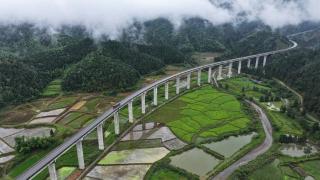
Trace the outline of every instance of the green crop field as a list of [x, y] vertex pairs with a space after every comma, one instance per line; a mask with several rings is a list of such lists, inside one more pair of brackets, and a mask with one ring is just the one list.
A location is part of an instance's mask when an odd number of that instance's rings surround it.
[[301, 126], [293, 119], [284, 114], [279, 112], [269, 111], [269, 113], [268, 113], [271, 118], [273, 125], [275, 125], [280, 133], [285, 134], [302, 135], [303, 133]]
[[[259, 84], [251, 80], [247, 77], [236, 77], [234, 78], [233, 78], [222, 81], [222, 85], [225, 86], [226, 84], [229, 86], [228, 90], [238, 95], [243, 94], [244, 94], [249, 97], [253, 97], [257, 102], [261, 96], [263, 96], [264, 95], [260, 92], [264, 90], [270, 91], [273, 89], [269, 87], [262, 83]], [[268, 114], [270, 117], [273, 125], [277, 127], [277, 131], [282, 134], [287, 134], [302, 135], [302, 129], [298, 123], [293, 119], [282, 113], [270, 110], [267, 110]], [[278, 108], [281, 106], [282, 102], [273, 102]], [[266, 103], [259, 103], [262, 105], [267, 109]], [[253, 91], [254, 87], [259, 90], [254, 90]]]
[[72, 112], [70, 113], [65, 117], [61, 120], [58, 122], [65, 125], [69, 123], [83, 115], [81, 112]]
[[286, 166], [281, 166], [279, 165], [280, 161], [277, 159], [271, 163], [264, 166], [256, 171], [252, 174], [250, 175], [249, 179], [254, 180], [258, 179], [265, 180], [269, 180], [273, 179], [277, 180], [279, 179], [288, 180], [293, 179], [291, 180], [298, 179], [299, 179], [299, 177], [297, 173], [296, 173], [290, 168]]
[[316, 160], [312, 161], [308, 161], [303, 163], [301, 163], [298, 165], [303, 168], [308, 174], [312, 176], [316, 179], [320, 179], [320, 174], [319, 170], [320, 166], [320, 160]]
[[78, 98], [74, 96], [70, 96], [72, 97], [63, 97], [59, 98], [59, 99], [48, 106], [48, 109], [56, 109], [63, 108], [69, 106], [70, 106], [75, 103]]
[[57, 96], [58, 95], [62, 92], [61, 88], [61, 84], [62, 80], [61, 79], [57, 79], [57, 80], [52, 81], [44, 90], [41, 95], [45, 97]]
[[199, 138], [213, 138], [230, 133], [235, 133], [247, 127], [251, 121], [242, 109], [239, 101], [233, 96], [219, 91], [207, 85], [197, 90], [192, 91], [189, 93], [185, 94], [164, 106], [159, 109], [146, 118], [149, 121], [154, 121], [164, 123], [181, 139], [187, 142], [193, 142]]
[[165, 180], [163, 179], [170, 180], [187, 180], [188, 178], [180, 174], [179, 173], [166, 168], [161, 168], [163, 169], [160, 169], [156, 171], [151, 175], [150, 179], [153, 180]]
[[270, 88], [261, 84], [256, 83], [246, 77], [237, 77], [235, 78], [228, 79], [225, 81], [221, 81], [222, 85], [224, 85], [228, 84], [229, 88], [229, 90], [239, 95], [244, 93], [245, 94], [250, 97], [252, 97], [256, 99], [258, 99], [263, 95], [261, 92], [255, 91], [252, 89], [256, 88], [260, 90], [270, 90]]

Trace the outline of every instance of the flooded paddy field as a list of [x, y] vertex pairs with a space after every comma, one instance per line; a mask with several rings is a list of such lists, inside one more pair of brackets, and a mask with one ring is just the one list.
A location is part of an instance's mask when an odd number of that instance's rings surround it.
[[238, 151], [243, 147], [251, 142], [252, 138], [257, 134], [255, 133], [250, 133], [252, 134], [235, 136], [230, 136], [230, 137], [221, 141], [209, 143], [203, 145], [210, 149], [219, 153], [226, 157], [230, 157], [231, 156]]
[[283, 144], [280, 149], [281, 153], [288, 156], [293, 157], [300, 157], [317, 153], [319, 151], [316, 147], [309, 144], [303, 145], [296, 144], [290, 143], [292, 144]]
[[6, 156], [0, 157], [0, 164], [6, 163], [7, 162], [11, 160], [16, 156], [13, 155], [10, 155]]
[[171, 157], [170, 156], [171, 161], [170, 164], [179, 168], [184, 169], [200, 176], [204, 176], [209, 172], [222, 161], [205, 152], [201, 149], [197, 148], [192, 149], [184, 152], [175, 156]]
[[144, 176], [151, 166], [152, 165], [117, 165], [113, 166], [97, 166], [87, 174], [87, 176], [83, 179], [88, 180], [93, 180], [91, 179], [100, 180], [131, 180], [129, 179], [136, 180], [143, 179]]
[[[4, 137], [1, 138], [12, 147], [16, 146], [15, 145], [15, 138], [23, 136], [27, 138], [30, 137], [49, 137], [50, 135], [50, 130], [55, 131], [55, 129], [54, 128], [42, 127], [41, 128], [23, 129], [18, 131], [18, 132], [8, 135]], [[2, 133], [1, 131], [0, 135]]]
[[57, 116], [64, 112], [66, 109], [64, 108], [60, 108], [62, 109], [57, 109], [45, 112], [42, 112], [37, 115], [36, 114], [36, 118], [44, 117], [53, 116]]
[[41, 117], [43, 118], [39, 118], [31, 120], [29, 124], [47, 124], [54, 123], [54, 122], [56, 118], [57, 117]]
[[173, 139], [177, 138], [176, 137], [171, 131], [168, 127], [159, 127], [161, 128], [150, 129], [139, 131], [132, 131], [125, 136], [122, 140], [123, 141], [133, 140], [146, 139], [157, 139], [159, 138], [163, 140], [161, 141], [167, 141]]
[[14, 151], [15, 150], [11, 147], [5, 142], [1, 139], [0, 140], [0, 155], [3, 154], [9, 153]]
[[165, 156], [169, 153], [169, 152], [170, 151], [163, 147], [158, 147], [160, 148], [155, 148], [135, 149], [130, 150], [114, 151], [110, 152], [110, 153], [101, 160], [100, 160], [98, 164], [101, 165], [121, 164], [125, 164], [146, 163], [154, 163], [154, 162], [159, 160]]

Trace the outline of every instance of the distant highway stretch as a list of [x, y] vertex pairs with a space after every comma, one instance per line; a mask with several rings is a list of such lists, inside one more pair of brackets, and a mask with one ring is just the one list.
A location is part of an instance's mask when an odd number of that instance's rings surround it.
[[[258, 67], [261, 57], [263, 57], [263, 66], [265, 66], [268, 56], [288, 51], [293, 49], [297, 47], [297, 43], [291, 40], [292, 46], [284, 49], [267, 52], [233, 59], [213, 63], [193, 68], [170, 76], [155, 82], [135, 92], [119, 102], [117, 106], [109, 109], [87, 126], [83, 128], [64, 142], [64, 143], [58, 146], [42, 159], [23, 173], [16, 179], [20, 180], [31, 179], [45, 168], [49, 168], [50, 179], [56, 179], [55, 161], [64, 153], [77, 144], [77, 152], [78, 158], [83, 160], [82, 145], [82, 140], [90, 133], [96, 130], [98, 131], [99, 146], [104, 141], [99, 138], [103, 138], [103, 136], [99, 136], [99, 132], [102, 132], [101, 129], [102, 124], [110, 117], [114, 116], [115, 126], [115, 131], [117, 135], [117, 127], [119, 133], [119, 123], [117, 119], [118, 113], [121, 108], [128, 106], [130, 112], [130, 106], [132, 111], [132, 103], [133, 99], [142, 97], [142, 109], [146, 108], [143, 100], [145, 100], [145, 93], [151, 90], [153, 90], [156, 96], [158, 86], [166, 85], [166, 94], [167, 92], [167, 86], [169, 81], [176, 80], [177, 84], [177, 89], [176, 93], [179, 94], [179, 88], [180, 78], [187, 76], [190, 86], [190, 77], [193, 72], [198, 72], [198, 85], [201, 83], [201, 78], [199, 74], [201, 74], [201, 70], [205, 70], [208, 69], [208, 75], [211, 76], [211, 69], [218, 66], [220, 70], [223, 65], [228, 65], [230, 74], [234, 63], [238, 63], [238, 73], [241, 73], [241, 66], [242, 62], [247, 61], [247, 66], [250, 67], [251, 59], [256, 59], [255, 68]], [[79, 168], [82, 169], [84, 168], [84, 164], [79, 162]], [[132, 118], [129, 111], [129, 122]], [[104, 147], [103, 143], [101, 147]]]

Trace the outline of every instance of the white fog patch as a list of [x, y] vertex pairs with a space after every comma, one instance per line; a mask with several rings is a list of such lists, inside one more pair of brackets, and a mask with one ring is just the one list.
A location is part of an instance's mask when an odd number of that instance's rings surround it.
[[[117, 37], [120, 33], [122, 29], [127, 27], [136, 21], [143, 22], [158, 18], [168, 18], [176, 27], [181, 24], [183, 19], [194, 17], [198, 17], [209, 20], [212, 24], [220, 24], [234, 22], [240, 18], [237, 16], [245, 14], [245, 18], [250, 21], [255, 20], [261, 20], [266, 24], [274, 28], [292, 24], [297, 24], [303, 21], [320, 21], [320, 15], [318, 8], [320, 5], [320, 0], [287, 1], [279, 0], [184, 0], [26, 0], [0, 0], [0, 24], [17, 24], [26, 22], [35, 24], [41, 27], [59, 28], [63, 25], [82, 25], [95, 36], [99, 36], [103, 34], [112, 37]], [[225, 3], [229, 3], [226, 8]]]

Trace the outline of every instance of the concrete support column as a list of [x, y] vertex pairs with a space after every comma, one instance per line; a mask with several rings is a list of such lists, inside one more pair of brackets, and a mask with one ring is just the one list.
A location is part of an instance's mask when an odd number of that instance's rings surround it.
[[49, 172], [50, 180], [57, 180], [58, 178], [57, 177], [57, 173], [54, 161], [53, 163], [49, 164], [48, 167]]
[[187, 89], [190, 89], [191, 81], [191, 74], [190, 72], [187, 76]]
[[133, 123], [134, 120], [133, 115], [133, 100], [131, 100], [128, 104], [128, 115], [129, 117], [128, 118], [130, 123]]
[[232, 61], [229, 65], [228, 72], [228, 76], [229, 78], [232, 77], [232, 68], [233, 64]]
[[198, 86], [201, 86], [201, 70], [202, 69], [198, 70], [197, 77], [197, 82]]
[[247, 66], [249, 69], [251, 65], [251, 59], [248, 59]]
[[257, 69], [259, 64], [259, 57], [256, 57], [255, 69]]
[[267, 56], [264, 56], [263, 63], [263, 67], [265, 67], [267, 59]]
[[119, 135], [120, 133], [120, 124], [119, 120], [120, 122], [119, 116], [119, 112], [117, 111], [115, 112], [114, 113], [114, 130], [116, 135]]
[[208, 70], [208, 83], [211, 83], [212, 69], [212, 67], [209, 67]]
[[79, 169], [83, 169], [85, 168], [84, 157], [83, 153], [82, 140], [80, 140], [80, 141], [76, 143], [77, 154]]
[[146, 112], [146, 107], [145, 103], [146, 93], [144, 93], [146, 92], [142, 93], [141, 98], [141, 104], [142, 114], [145, 114]]
[[168, 100], [169, 98], [169, 82], [166, 82], [165, 85], [165, 99]]
[[180, 77], [177, 77], [176, 80], [176, 94], [179, 94], [180, 92]]
[[242, 61], [239, 61], [238, 64], [238, 74], [242, 73], [241, 72]]
[[157, 100], [157, 95], [158, 89], [156, 85], [156, 88], [155, 86], [153, 90], [154, 94], [154, 95], [153, 99], [154, 97], [153, 103], [156, 107], [158, 103]]
[[97, 128], [98, 145], [99, 150], [104, 150], [104, 141], [103, 130], [103, 126], [101, 123]]
[[222, 65], [219, 66], [218, 75], [218, 79], [217, 77], [218, 80], [222, 79]]

